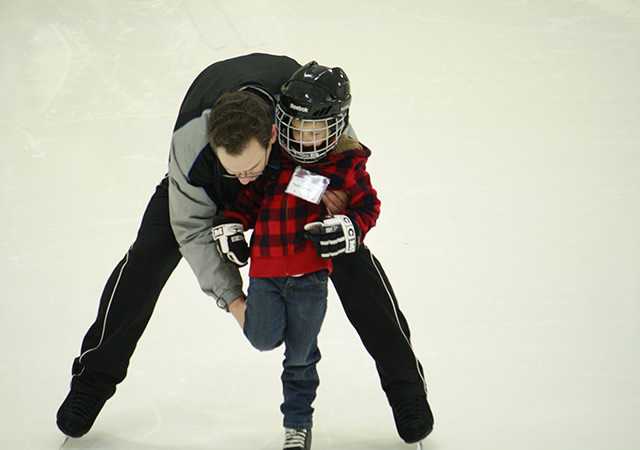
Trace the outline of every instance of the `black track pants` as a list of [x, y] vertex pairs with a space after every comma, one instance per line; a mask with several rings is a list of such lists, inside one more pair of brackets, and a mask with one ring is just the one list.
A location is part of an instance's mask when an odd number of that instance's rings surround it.
[[[152, 314], [160, 292], [181, 258], [177, 243], [170, 226], [169, 217], [167, 178], [158, 185], [147, 207], [135, 242], [116, 266], [108, 280], [101, 297], [97, 317], [84, 337], [80, 355], [74, 359], [72, 370], [72, 387], [107, 396], [114, 394], [116, 384], [124, 380], [131, 356]], [[350, 321], [358, 333], [366, 349], [376, 362], [382, 385], [385, 389], [396, 382], [411, 383], [419, 390], [423, 388], [419, 365], [409, 343], [409, 329], [397, 302], [390, 284], [379, 262], [366, 247], [362, 246], [357, 253], [334, 258], [334, 272], [331, 278]]]

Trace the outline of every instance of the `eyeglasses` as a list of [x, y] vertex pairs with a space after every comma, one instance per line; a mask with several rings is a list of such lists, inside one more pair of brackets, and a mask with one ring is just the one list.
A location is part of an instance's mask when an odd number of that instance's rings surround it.
[[222, 174], [222, 177], [227, 178], [233, 179], [252, 178], [256, 178], [260, 176], [264, 173], [264, 169], [263, 171], [253, 172], [248, 172], [240, 174]]
[[227, 178], [233, 179], [256, 178], [263, 174], [267, 164], [268, 156], [270, 152], [272, 146], [270, 143], [268, 147], [265, 151], [263, 163], [263, 169], [259, 171], [253, 172], [244, 172], [237, 174], [222, 174], [222, 177]]

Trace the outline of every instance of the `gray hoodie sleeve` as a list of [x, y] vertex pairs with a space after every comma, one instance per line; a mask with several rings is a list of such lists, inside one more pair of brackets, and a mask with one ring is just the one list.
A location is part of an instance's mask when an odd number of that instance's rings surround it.
[[206, 114], [191, 121], [174, 133], [171, 145], [168, 176], [169, 180], [169, 208], [171, 225], [180, 248], [181, 253], [190, 265], [198, 280], [201, 288], [205, 293], [215, 298], [219, 306], [227, 305], [242, 294], [242, 280], [237, 266], [221, 258], [215, 246], [211, 233], [213, 218], [217, 211], [217, 207], [202, 187], [190, 185], [188, 178], [188, 173], [199, 153], [206, 144]]

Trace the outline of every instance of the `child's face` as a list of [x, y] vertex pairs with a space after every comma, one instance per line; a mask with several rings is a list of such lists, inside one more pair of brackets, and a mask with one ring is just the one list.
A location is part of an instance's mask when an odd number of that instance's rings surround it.
[[329, 130], [327, 120], [310, 121], [310, 120], [293, 119], [291, 124], [293, 129], [292, 134], [293, 139], [300, 142], [305, 147], [310, 147], [319, 146], [328, 139], [328, 131]]

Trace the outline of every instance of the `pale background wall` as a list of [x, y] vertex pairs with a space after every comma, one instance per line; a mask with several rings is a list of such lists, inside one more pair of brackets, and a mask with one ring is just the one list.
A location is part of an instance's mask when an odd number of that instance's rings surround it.
[[[340, 1], [85, 1], [0, 1], [0, 276], [3, 295], [0, 304], [0, 350], [4, 360], [0, 377], [0, 447], [16, 449], [57, 449], [63, 440], [55, 425], [55, 411], [66, 393], [71, 362], [96, 311], [99, 294], [108, 275], [132, 241], [148, 198], [165, 171], [171, 130], [183, 93], [198, 72], [213, 61], [253, 51], [273, 52], [345, 68], [353, 83], [352, 119], [362, 140], [374, 150], [369, 167], [383, 203], [382, 217], [368, 242], [386, 268], [412, 328], [415, 347], [426, 368], [437, 425], [425, 448], [437, 450], [640, 449], [637, 427], [640, 393], [638, 350], [640, 340], [640, 7], [637, 1]], [[135, 354], [129, 374], [89, 435], [64, 447], [100, 449], [280, 449], [280, 351], [260, 355], [246, 343], [236, 325], [200, 292], [188, 266], [182, 262], [161, 296], [156, 313]], [[313, 449], [403, 449], [372, 364], [332, 291], [329, 312], [321, 337], [320, 384]]]

